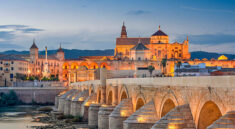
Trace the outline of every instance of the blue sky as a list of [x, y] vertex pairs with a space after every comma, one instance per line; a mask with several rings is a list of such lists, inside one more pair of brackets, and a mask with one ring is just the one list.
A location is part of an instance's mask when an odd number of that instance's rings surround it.
[[71, 49], [111, 49], [115, 47], [115, 39], [120, 35], [120, 31], [123, 21], [125, 21], [129, 37], [148, 37], [157, 30], [159, 24], [161, 29], [170, 36], [170, 42], [182, 42], [189, 34], [190, 47], [190, 51], [195, 51], [199, 50], [212, 52], [235, 53], [235, 0], [114, 0], [29, 0], [0, 0], [0, 51], [13, 49], [20, 50], [28, 50], [35, 37], [37, 44], [41, 50], [47, 45], [49, 49], [58, 49], [60, 42], [64, 48]]

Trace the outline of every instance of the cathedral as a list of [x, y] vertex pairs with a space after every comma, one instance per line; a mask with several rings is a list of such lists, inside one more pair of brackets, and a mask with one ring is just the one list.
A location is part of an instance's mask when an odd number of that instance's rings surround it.
[[169, 39], [168, 35], [163, 32], [159, 26], [158, 30], [149, 37], [144, 38], [138, 37], [128, 37], [127, 34], [126, 27], [123, 22], [123, 24], [121, 32], [121, 36], [116, 39], [116, 41], [115, 56], [120, 59], [139, 60], [157, 60], [168, 59], [189, 60], [190, 58], [190, 54], [188, 50], [189, 46], [188, 36], [187, 39], [182, 43], [175, 42], [173, 43], [169, 43]]

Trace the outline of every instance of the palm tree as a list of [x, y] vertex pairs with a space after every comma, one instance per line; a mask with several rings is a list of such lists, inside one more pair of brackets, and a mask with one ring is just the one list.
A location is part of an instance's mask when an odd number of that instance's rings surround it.
[[149, 74], [150, 72], [150, 77], [152, 77], [152, 73], [155, 69], [155, 66], [154, 68], [151, 64], [149, 67], [148, 65]]
[[163, 58], [161, 62], [161, 63], [163, 70], [163, 74], [165, 74], [165, 72], [166, 68], [165, 70], [167, 63], [167, 59], [165, 58]]

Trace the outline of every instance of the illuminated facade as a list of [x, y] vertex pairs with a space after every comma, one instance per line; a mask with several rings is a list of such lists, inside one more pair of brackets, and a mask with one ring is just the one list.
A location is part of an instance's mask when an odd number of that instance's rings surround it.
[[[122, 28], [121, 35], [120, 37], [116, 39], [116, 41], [115, 56], [120, 59], [141, 60], [162, 60], [163, 58], [170, 59], [189, 60], [190, 58], [190, 54], [188, 50], [189, 46], [189, 41], [187, 36], [187, 39], [182, 43], [175, 42], [173, 43], [169, 43], [169, 39], [168, 35], [163, 32], [160, 28], [160, 26], [159, 25], [158, 31], [154, 33], [151, 37], [144, 38], [132, 37], [129, 38], [127, 35], [126, 28], [124, 24], [123, 24]], [[137, 48], [141, 48], [137, 50], [139, 54], [142, 53], [137, 59], [135, 58], [136, 52], [132, 52], [134, 51], [132, 50]], [[140, 49], [144, 47], [144, 50]]]
[[[58, 77], [60, 81], [67, 82], [74, 82], [90, 80], [94, 80], [99, 78], [99, 68], [105, 68], [109, 70], [108, 77], [110, 78], [114, 77], [118, 78], [133, 77], [144, 77], [136, 74], [139, 69], [145, 69], [150, 65], [154, 67], [157, 72], [153, 73], [156, 75], [163, 72], [168, 76], [174, 76], [174, 68], [178, 61], [190, 63], [188, 64], [193, 65], [197, 65], [200, 63], [204, 63], [208, 66], [220, 66], [223, 68], [235, 68], [235, 60], [229, 60], [226, 56], [222, 55], [217, 59], [213, 59], [209, 60], [205, 59], [199, 60], [200, 59], [190, 60], [189, 45], [189, 41], [188, 37], [181, 43], [176, 42], [172, 43], [169, 43], [169, 36], [163, 32], [159, 26], [158, 30], [153, 34], [149, 37], [144, 38], [142, 37], [128, 37], [127, 35], [126, 26], [123, 24], [120, 37], [116, 38], [116, 45], [115, 49], [114, 56], [86, 56], [71, 60], [65, 58], [65, 54], [61, 47], [58, 50], [55, 54], [51, 55], [47, 55], [47, 47], [45, 51], [45, 55], [39, 55], [38, 48], [36, 45], [35, 40], [30, 48], [30, 55], [23, 55], [19, 58], [25, 59], [22, 61], [26, 62], [27, 66], [24, 66], [27, 70], [22, 73], [28, 76], [49, 77], [51, 76]], [[166, 66], [163, 66], [162, 61], [163, 59], [167, 59]], [[11, 71], [7, 71], [5, 72], [11, 73]], [[5, 77], [0, 77], [1, 80]]]

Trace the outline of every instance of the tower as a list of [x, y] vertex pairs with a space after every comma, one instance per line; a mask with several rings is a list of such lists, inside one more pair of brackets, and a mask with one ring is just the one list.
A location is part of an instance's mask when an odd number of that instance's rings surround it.
[[123, 21], [123, 24], [121, 32], [121, 38], [127, 38], [127, 34], [126, 27]]
[[43, 66], [43, 77], [49, 77], [49, 70], [48, 66], [47, 53], [47, 47], [45, 47], [45, 62]]
[[36, 63], [36, 61], [38, 58], [38, 47], [36, 45], [35, 40], [34, 38], [32, 46], [30, 48], [30, 62], [32, 63]]
[[61, 61], [65, 60], [64, 59], [64, 52], [61, 46], [61, 43], [60, 46], [58, 50], [57, 49], [56, 57]]

